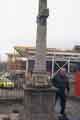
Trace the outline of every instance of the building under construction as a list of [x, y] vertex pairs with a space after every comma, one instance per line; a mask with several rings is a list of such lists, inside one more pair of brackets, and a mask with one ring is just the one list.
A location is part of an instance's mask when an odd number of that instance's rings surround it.
[[[66, 67], [68, 73], [72, 73], [75, 72], [77, 65], [79, 68], [80, 64], [80, 48], [79, 46], [75, 46], [72, 50], [64, 50], [53, 48], [47, 48], [46, 51], [46, 65], [47, 73], [48, 71], [49, 75], [51, 75], [55, 72], [56, 72], [62, 67]], [[24, 78], [27, 73], [29, 76], [29, 73], [32, 74], [34, 67], [35, 61], [35, 57], [36, 49], [35, 47], [19, 46], [15, 46], [14, 49], [14, 53], [8, 54], [8, 71], [11, 73], [15, 73], [18, 77], [23, 78]]]

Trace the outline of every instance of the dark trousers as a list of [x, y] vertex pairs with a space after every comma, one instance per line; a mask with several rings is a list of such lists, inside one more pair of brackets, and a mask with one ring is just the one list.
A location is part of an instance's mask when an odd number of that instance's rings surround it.
[[60, 112], [61, 114], [65, 114], [66, 101], [66, 96], [64, 94], [60, 94], [56, 93], [55, 101], [55, 105], [57, 101], [59, 98], [60, 102], [61, 109]]

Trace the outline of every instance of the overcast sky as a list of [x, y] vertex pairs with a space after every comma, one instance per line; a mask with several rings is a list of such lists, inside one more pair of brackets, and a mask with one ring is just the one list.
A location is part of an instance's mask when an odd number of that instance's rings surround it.
[[[38, 8], [38, 4], [39, 0], [0, 0], [0, 54], [7, 53], [5, 52], [10, 52], [11, 48], [16, 45], [35, 45], [36, 37], [36, 19]], [[47, 40], [47, 46], [50, 47], [63, 48], [67, 48], [71, 49], [75, 44], [80, 44], [80, 0], [48, 0], [48, 7], [50, 10], [50, 15], [48, 19], [48, 23]]]

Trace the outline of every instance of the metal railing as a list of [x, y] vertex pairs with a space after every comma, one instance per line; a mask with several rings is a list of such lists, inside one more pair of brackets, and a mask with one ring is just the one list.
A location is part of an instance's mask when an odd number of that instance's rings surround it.
[[[4, 82], [6, 81], [4, 80], [0, 80], [0, 100], [5, 99], [20, 99], [24, 97], [23, 83], [23, 80], [19, 79], [21, 80], [17, 79], [19, 80], [12, 80]], [[9, 82], [9, 83], [8, 84], [8, 82]], [[11, 85], [11, 83], [12, 83], [12, 84]]]
[[11, 99], [22, 99], [24, 97], [24, 93], [23, 89], [18, 89], [20, 88], [17, 89], [13, 88], [15, 89], [11, 89], [7, 88], [8, 89], [2, 88], [4, 89], [0, 89], [0, 100]]

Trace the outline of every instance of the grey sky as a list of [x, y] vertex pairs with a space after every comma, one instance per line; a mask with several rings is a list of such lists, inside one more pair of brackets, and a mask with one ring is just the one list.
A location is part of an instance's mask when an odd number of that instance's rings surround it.
[[[36, 18], [38, 7], [38, 1], [40, 0], [0, 0], [0, 54], [6, 53], [6, 52], [10, 51], [13, 46], [16, 45], [35, 45], [36, 37]], [[50, 10], [50, 15], [48, 19], [48, 32], [47, 39], [48, 47], [66, 48], [70, 48], [70, 49], [76, 44], [80, 44], [80, 0], [48, 0], [48, 6]]]

